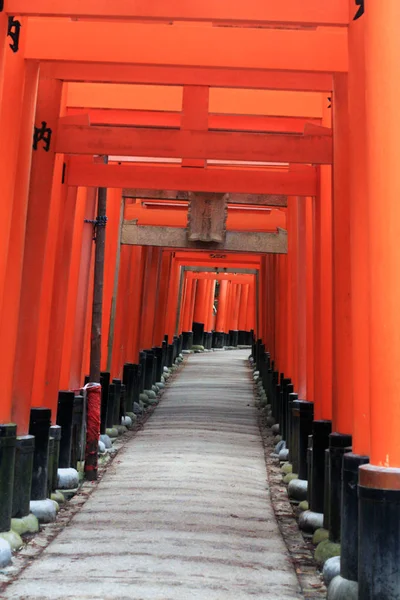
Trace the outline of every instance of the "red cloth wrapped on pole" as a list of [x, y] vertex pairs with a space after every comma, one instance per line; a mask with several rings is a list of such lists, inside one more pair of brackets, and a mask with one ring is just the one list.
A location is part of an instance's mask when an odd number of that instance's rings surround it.
[[101, 385], [97, 383], [88, 383], [85, 387], [87, 398], [87, 429], [86, 438], [85, 461], [85, 471], [86, 479], [92, 481], [97, 479], [98, 463], [98, 443], [100, 435], [101, 403]]

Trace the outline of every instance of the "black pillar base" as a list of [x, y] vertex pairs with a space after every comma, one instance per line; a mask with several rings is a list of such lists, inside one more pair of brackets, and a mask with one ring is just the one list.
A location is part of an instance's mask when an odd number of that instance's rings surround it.
[[[85, 446], [84, 423], [86, 416], [84, 413], [84, 400], [82, 395], [78, 395], [73, 397], [72, 437], [71, 453], [70, 464], [67, 466], [72, 466], [73, 468], [77, 468], [77, 463], [83, 459]], [[60, 467], [62, 467], [60, 462]]]
[[358, 495], [359, 469], [360, 466], [369, 462], [369, 457], [347, 453], [343, 457], [342, 486], [342, 504], [341, 527], [341, 576], [347, 580], [358, 581], [358, 554], [359, 518]]
[[163, 373], [163, 368], [162, 364], [163, 360], [163, 351], [162, 347], [153, 347], [153, 351], [157, 362], [156, 361], [156, 365], [155, 378], [156, 382], [161, 382], [161, 377]]
[[30, 513], [31, 483], [32, 479], [33, 460], [35, 444], [35, 438], [31, 435], [21, 436], [16, 438], [15, 464], [13, 493], [12, 518], [22, 518], [26, 516]]
[[210, 350], [212, 347], [212, 333], [210, 332], [204, 332], [204, 348], [208, 350]]
[[342, 470], [343, 456], [351, 449], [352, 439], [351, 435], [342, 434], [335, 432], [329, 436], [330, 483], [329, 487], [330, 491], [329, 497], [330, 501], [329, 512], [329, 536], [331, 541], [335, 543], [340, 543], [341, 523], [342, 484]]
[[10, 530], [11, 526], [11, 520], [13, 499], [14, 477], [15, 459], [16, 437], [16, 425], [12, 424], [2, 424], [0, 427], [0, 532], [5, 532]]
[[56, 422], [61, 428], [60, 450], [59, 457], [59, 464], [60, 468], [69, 468], [71, 464], [72, 435], [74, 403], [74, 392], [68, 391], [59, 391], [58, 396], [58, 400], [57, 417]]
[[193, 322], [192, 326], [193, 334], [193, 345], [198, 346], [203, 346], [204, 344], [204, 325], [203, 323]]
[[173, 344], [169, 344], [167, 348], [167, 360], [166, 365], [169, 369], [170, 368], [173, 366], [173, 360], [174, 346]]
[[237, 347], [238, 345], [238, 334], [239, 334], [238, 330], [230, 330], [229, 333], [229, 346], [233, 347]]
[[314, 403], [296, 399], [293, 403], [292, 414], [293, 414], [292, 433], [292, 438], [293, 448], [291, 457], [293, 468], [293, 472], [298, 474], [300, 480], [308, 480], [308, 474], [307, 453], [309, 440], [309, 436], [312, 435], [312, 429], [314, 410]]
[[363, 600], [398, 600], [400, 587], [400, 491], [400, 469], [379, 467], [371, 465], [362, 465], [359, 470], [359, 557], [358, 568], [359, 598]]
[[126, 391], [125, 400], [126, 407], [125, 407], [128, 412], [132, 412], [133, 408], [134, 385], [133, 372], [133, 367], [134, 367], [133, 363], [125, 363], [123, 367], [123, 372], [122, 381], [125, 386]]
[[54, 439], [53, 461], [52, 468], [52, 472], [49, 471], [49, 477], [50, 487], [51, 491], [55, 491], [57, 488], [58, 475], [59, 461], [60, 451], [61, 431], [61, 427], [57, 425], [50, 426], [50, 437]]
[[244, 346], [242, 345], [247, 345], [247, 332], [243, 330], [239, 330], [238, 333], [238, 345]]
[[139, 364], [141, 368], [140, 372], [139, 393], [143, 393], [143, 392], [145, 388], [145, 381], [146, 361], [146, 353], [140, 350], [139, 355]]
[[[122, 381], [115, 377], [112, 381], [114, 397], [114, 409], [113, 411], [111, 427], [115, 425], [120, 424], [121, 404], [121, 391]], [[138, 386], [140, 385], [140, 381], [138, 381]], [[138, 371], [138, 378], [139, 376], [139, 369]]]
[[183, 344], [182, 346], [183, 350], [190, 350], [193, 344], [193, 332], [191, 331], [189, 332], [183, 332], [182, 334], [183, 340]]
[[154, 361], [155, 357], [153, 352], [149, 350], [146, 350], [146, 368], [145, 375], [144, 390], [151, 390], [154, 383], [155, 383], [154, 378]]
[[213, 334], [213, 338], [212, 342], [213, 348], [220, 349], [222, 349], [224, 345], [224, 333], [222, 332], [218, 332], [214, 331]]
[[48, 462], [49, 434], [51, 418], [51, 410], [47, 408], [32, 408], [30, 414], [30, 421], [29, 434], [35, 436], [35, 447], [32, 478], [31, 500], [42, 500], [47, 498]]
[[105, 434], [107, 418], [109, 389], [110, 381], [111, 376], [109, 372], [101, 372], [100, 380], [101, 386], [101, 417], [100, 434]]
[[309, 504], [312, 511], [320, 513], [324, 513], [324, 494], [325, 472], [325, 451], [329, 446], [329, 437], [332, 425], [331, 421], [325, 420], [318, 420], [313, 422], [312, 429], [312, 451], [311, 478], [308, 485]]

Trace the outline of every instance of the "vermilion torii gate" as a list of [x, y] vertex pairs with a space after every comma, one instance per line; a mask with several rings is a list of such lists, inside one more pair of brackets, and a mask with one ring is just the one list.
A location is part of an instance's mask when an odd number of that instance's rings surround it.
[[[399, 327], [398, 176], [397, 160], [399, 131], [397, 67], [400, 57], [397, 27], [400, 16], [399, 0], [289, 0], [285, 2], [173, 0], [152, 5], [142, 0], [6, 0], [0, 3], [0, 171], [2, 212], [0, 243], [1, 361], [2, 399], [0, 413], [5, 433], [15, 420], [20, 444], [27, 443], [31, 408], [49, 407], [56, 422], [58, 391], [80, 389], [89, 366], [94, 254], [92, 221], [97, 219], [96, 187], [108, 188], [102, 335], [102, 369], [120, 378], [125, 363], [137, 363], [139, 352], [161, 344], [165, 334], [174, 339], [179, 301], [179, 276], [182, 266], [257, 270], [260, 285], [248, 289], [248, 304], [259, 347], [264, 344], [280, 382], [314, 405], [312, 477], [309, 483], [311, 510], [325, 513], [332, 543], [342, 541], [341, 585], [358, 582], [359, 599], [393, 600], [398, 598], [400, 460], [398, 390]], [[243, 220], [242, 231], [269, 233], [268, 224], [277, 213], [287, 231], [287, 253], [246, 252], [166, 246], [121, 244], [121, 222], [136, 210], [152, 226], [181, 228], [188, 208], [167, 207], [171, 197], [150, 198], [146, 190], [247, 195], [228, 205], [228, 223]], [[322, 482], [325, 449], [330, 469], [325, 506]], [[287, 206], [271, 204], [271, 195], [287, 197]], [[244, 292], [236, 290], [233, 323]], [[210, 285], [201, 284], [203, 298], [212, 298]], [[10, 507], [0, 527], [9, 527]], [[195, 296], [186, 284], [185, 299]], [[188, 325], [188, 299], [183, 311]], [[256, 296], [260, 312], [255, 319]], [[109, 156], [108, 165], [97, 157]], [[213, 326], [208, 312], [207, 327]]]

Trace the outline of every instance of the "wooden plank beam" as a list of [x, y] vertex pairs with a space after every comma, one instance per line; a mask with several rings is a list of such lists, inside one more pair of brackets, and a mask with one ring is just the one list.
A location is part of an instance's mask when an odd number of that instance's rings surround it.
[[349, 21], [348, 0], [327, 0], [323, 3], [319, 0], [286, 0], [282, 2], [259, 2], [259, 0], [248, 0], [244, 3], [240, 0], [193, 0], [168, 0], [168, 2], [148, 2], [148, 0], [72, 0], [67, 1], [63, 0], [7, 0], [5, 10], [9, 15], [32, 16], [60, 16], [77, 18], [150, 20], [173, 21], [210, 21], [215, 22], [264, 24], [275, 23], [331, 25], [345, 26]]
[[202, 67], [194, 65], [190, 67], [147, 65], [76, 62], [65, 61], [59, 62], [51, 60], [41, 64], [41, 75], [47, 78], [73, 82], [123, 83], [140, 84], [179, 85], [203, 85], [214, 87], [300, 91], [313, 91], [331, 93], [333, 88], [332, 77], [331, 73], [286, 70], [288, 71], [278, 71], [259, 69], [250, 70], [235, 68], [230, 69]]
[[[228, 204], [252, 205], [259, 206], [270, 206], [287, 207], [288, 198], [287, 195], [269, 194], [241, 194], [229, 193]], [[177, 200], [182, 201], [189, 201], [190, 197], [190, 192], [186, 191], [170, 190], [161, 190], [135, 189], [129, 188], [123, 190], [123, 198], [142, 199]]]
[[122, 235], [121, 240], [122, 244], [151, 246], [155, 246], [169, 248], [183, 248], [222, 251], [227, 251], [262, 254], [267, 253], [272, 253], [287, 254], [287, 231], [280, 229], [275, 233], [245, 232], [226, 231], [226, 239], [224, 244], [193, 242], [188, 241], [186, 228], [141, 226], [137, 225], [136, 221], [124, 221], [122, 229]]
[[200, 101], [202, 110], [205, 114], [225, 115], [264, 116], [322, 118], [323, 108], [320, 93], [312, 92], [298, 92], [270, 90], [250, 90], [215, 88], [210, 88], [206, 86], [173, 86], [110, 84], [87, 83], [83, 84], [70, 83], [68, 87], [67, 106], [108, 109], [133, 109], [140, 110], [186, 112], [192, 110], [197, 115], [199, 111], [195, 104]]
[[[115, 110], [91, 108], [90, 109], [70, 107], [66, 110], [68, 115], [74, 115], [87, 114], [92, 125], [132, 126], [151, 127], [180, 128], [181, 112], [134, 110]], [[296, 133], [302, 134], [308, 124], [320, 125], [321, 120], [298, 117], [276, 117], [252, 115], [219, 115], [209, 114], [209, 129], [219, 131], [229, 130], [234, 131]]]
[[334, 72], [346, 72], [348, 68], [347, 28], [318, 28], [314, 30], [258, 29], [177, 25], [96, 22], [56, 20], [49, 26], [49, 19], [33, 19], [29, 24], [25, 54], [25, 59], [132, 64], [143, 64], [253, 69], [265, 69]]
[[271, 194], [301, 196], [315, 196], [317, 192], [317, 180], [315, 167], [308, 167], [293, 171], [275, 171], [267, 169], [243, 168], [233, 169], [214, 168], [200, 169], [175, 166], [111, 164], [107, 165], [93, 163], [91, 159], [75, 156], [70, 158], [66, 173], [66, 181], [68, 185], [75, 186], [94, 187], [155, 189], [215, 192], [247, 194]]
[[112, 127], [88, 127], [76, 125], [59, 125], [55, 152], [67, 154], [105, 155], [174, 158], [198, 158], [235, 161], [258, 161], [280, 163], [332, 164], [332, 140], [327, 136], [311, 136], [225, 132], [182, 131], [159, 129]]

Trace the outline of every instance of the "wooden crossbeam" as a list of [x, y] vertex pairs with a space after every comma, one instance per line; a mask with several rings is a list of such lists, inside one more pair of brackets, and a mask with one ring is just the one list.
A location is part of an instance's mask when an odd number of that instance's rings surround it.
[[285, 2], [259, 2], [259, 0], [248, 0], [244, 3], [240, 0], [172, 0], [157, 2], [150, 2], [146, 0], [70, 0], [7, 0], [5, 7], [6, 12], [11, 15], [32, 16], [59, 16], [81, 18], [130, 19], [134, 20], [189, 21], [206, 21], [232, 23], [255, 23], [259, 24], [278, 23], [334, 25], [347, 25], [349, 21], [348, 4], [347, 0], [316, 0], [285, 0]]
[[[241, 194], [229, 193], [228, 204], [238, 204], [262, 206], [270, 206], [287, 207], [288, 195], [268, 194]], [[189, 201], [190, 197], [190, 192], [186, 191], [138, 189], [127, 188], [123, 190], [123, 198], [172, 200]]]
[[[155, 111], [165, 111], [180, 112], [183, 116], [189, 111], [193, 111], [195, 115], [199, 115], [199, 107], [205, 115], [228, 116], [238, 119], [242, 116], [312, 118], [323, 118], [323, 107], [320, 93], [297, 93], [278, 90], [251, 90], [212, 88], [205, 86], [160, 86], [88, 83], [82, 84], [70, 83], [68, 86], [67, 107], [79, 107], [123, 110], [129, 109]], [[207, 121], [201, 129], [214, 128]], [[186, 126], [181, 128], [194, 129], [199, 128]]]
[[253, 29], [226, 27], [195, 27], [187, 25], [171, 25], [74, 21], [55, 19], [49, 27], [49, 19], [33, 19], [29, 25], [24, 59], [47, 61], [67, 61], [154, 65], [197, 66], [227, 68], [292, 70], [330, 72], [346, 72], [348, 68], [348, 51], [347, 28], [318, 28], [314, 30], [280, 29]]
[[47, 78], [76, 82], [120, 83], [172, 85], [205, 85], [211, 87], [220, 87], [254, 89], [269, 89], [295, 91], [313, 91], [331, 93], [333, 85], [331, 73], [286, 70], [282, 71], [255, 69], [250, 70], [237, 68], [226, 69], [215, 67], [200, 67], [196, 65], [189, 67], [180, 66], [120, 64], [63, 61], [59, 62], [50, 60], [41, 64], [41, 75]]
[[177, 166], [110, 164], [94, 164], [92, 160], [87, 157], [72, 156], [69, 161], [66, 172], [66, 184], [74, 186], [120, 188], [139, 190], [177, 190], [231, 193], [231, 197], [235, 194], [264, 194], [303, 196], [315, 196], [317, 192], [317, 180], [315, 167], [306, 167], [291, 171], [277, 171], [265, 169], [245, 168], [236, 169], [222, 168], [209, 168], [205, 169], [191, 168], [184, 168]]
[[182, 131], [139, 128], [82, 126], [61, 124], [58, 129], [56, 152], [67, 154], [107, 155], [172, 158], [198, 158], [222, 160], [274, 162], [281, 163], [332, 164], [332, 140], [327, 136], [311, 136], [224, 132]]
[[[300, 117], [285, 117], [250, 115], [209, 114], [208, 122], [210, 130], [222, 131], [226, 130], [254, 132], [298, 133], [302, 134], [308, 124], [320, 125], [322, 119], [316, 119]], [[181, 112], [142, 110], [127, 110], [121, 109], [113, 110], [97, 108], [88, 109], [75, 107], [70, 107], [66, 110], [68, 115], [74, 115], [88, 114], [90, 124], [95, 125], [129, 126], [180, 128], [181, 118]]]
[[140, 226], [134, 221], [124, 221], [122, 229], [121, 243], [131, 245], [157, 246], [167, 248], [182, 248], [221, 251], [228, 251], [259, 254], [270, 253], [287, 254], [287, 231], [280, 229], [275, 233], [245, 232], [227, 231], [225, 243], [223, 244], [196, 242], [189, 242], [186, 228], [146, 226]]

